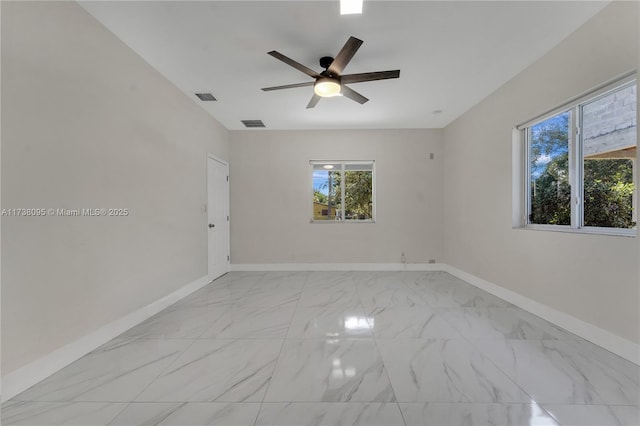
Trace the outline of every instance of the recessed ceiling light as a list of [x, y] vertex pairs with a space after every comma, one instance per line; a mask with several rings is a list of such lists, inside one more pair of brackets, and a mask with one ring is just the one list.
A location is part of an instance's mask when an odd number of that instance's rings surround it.
[[431, 114], [436, 115], [442, 114], [443, 111], [438, 109], [439, 110], [435, 110], [431, 112], [433, 113]]
[[363, 0], [340, 0], [340, 15], [353, 14], [362, 14]]
[[328, 170], [333, 169], [334, 167], [333, 165], [327, 164], [328, 165], [324, 165], [323, 167]]

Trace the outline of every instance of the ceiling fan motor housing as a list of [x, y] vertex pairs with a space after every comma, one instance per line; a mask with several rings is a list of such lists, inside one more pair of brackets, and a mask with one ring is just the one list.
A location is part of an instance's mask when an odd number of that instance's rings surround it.
[[319, 63], [322, 68], [327, 69], [333, 63], [334, 59], [333, 57], [325, 56], [320, 58]]

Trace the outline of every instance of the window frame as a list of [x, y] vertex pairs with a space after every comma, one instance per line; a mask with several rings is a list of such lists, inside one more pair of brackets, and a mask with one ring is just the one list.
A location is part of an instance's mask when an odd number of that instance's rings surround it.
[[[310, 197], [310, 210], [311, 214], [310, 223], [314, 224], [321, 223], [369, 223], [367, 224], [376, 223], [376, 160], [309, 160], [310, 173], [309, 175], [311, 180], [310, 185], [311, 190]], [[346, 165], [371, 165], [372, 181], [372, 192], [371, 196], [372, 208], [372, 215], [371, 219], [345, 220], [346, 219], [336, 220], [315, 220], [313, 215], [314, 207], [313, 174], [315, 164], [316, 165], [324, 165], [327, 164], [341, 164], [341, 169], [339, 170], [343, 173], [349, 170], [345, 170]], [[345, 201], [345, 181], [343, 178], [341, 186], [341, 199]], [[341, 217], [345, 218], [345, 208], [344, 203], [341, 207]]]
[[[604, 84], [577, 97], [555, 108], [514, 127], [515, 134], [514, 141], [518, 146], [514, 146], [515, 151], [521, 150], [521, 163], [519, 167], [514, 167], [514, 171], [525, 175], [515, 178], [521, 181], [521, 202], [519, 206], [513, 206], [520, 209], [521, 216], [518, 224], [514, 223], [514, 228], [563, 232], [620, 236], [637, 237], [638, 224], [635, 228], [619, 228], [588, 226], [584, 226], [584, 167], [582, 131], [583, 113], [583, 107], [615, 92], [637, 84], [636, 72], [634, 71]], [[568, 139], [569, 149], [569, 182], [571, 186], [571, 225], [536, 224], [530, 223], [531, 205], [531, 164], [530, 160], [531, 138], [531, 128], [540, 123], [565, 112], [569, 113]], [[637, 153], [634, 166], [638, 168], [638, 158]], [[637, 186], [634, 200], [639, 194]], [[637, 210], [634, 215], [639, 216]], [[634, 210], [638, 205], [634, 204]]]

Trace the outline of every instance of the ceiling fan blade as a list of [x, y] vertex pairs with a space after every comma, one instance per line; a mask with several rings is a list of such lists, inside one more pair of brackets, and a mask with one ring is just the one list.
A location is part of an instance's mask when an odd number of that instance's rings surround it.
[[272, 51], [267, 53], [275, 58], [280, 60], [285, 63], [295, 68], [313, 78], [318, 78], [319, 74], [307, 67], [276, 51]]
[[334, 60], [328, 68], [328, 72], [335, 74], [341, 74], [344, 69], [350, 61], [357, 51], [361, 45], [362, 45], [363, 41], [352, 36], [351, 36], [340, 51], [336, 56]]
[[369, 99], [365, 97], [359, 93], [351, 89], [345, 85], [341, 85], [341, 94], [346, 97], [359, 103], [362, 104], [366, 103]]
[[388, 79], [399, 78], [400, 70], [393, 70], [391, 71], [387, 71], [373, 72], [354, 74], [345, 75], [341, 76], [341, 82], [347, 84], [363, 82], [379, 80]]
[[310, 108], [314, 108], [321, 98], [320, 96], [314, 93], [314, 94], [311, 99], [306, 108], [308, 109]]
[[278, 86], [264, 88], [260, 89], [264, 91], [269, 91], [285, 89], [303, 87], [309, 86], [313, 86], [315, 82], [305, 82], [303, 83], [299, 83], [286, 85]]

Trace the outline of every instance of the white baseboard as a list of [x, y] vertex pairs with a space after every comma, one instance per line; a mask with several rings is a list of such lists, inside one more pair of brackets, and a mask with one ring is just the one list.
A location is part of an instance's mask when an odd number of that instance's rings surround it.
[[231, 271], [400, 271], [404, 270], [413, 271], [445, 271], [477, 287], [567, 330], [622, 357], [640, 366], [640, 345], [616, 335], [608, 331], [591, 324], [500, 286], [492, 283], [444, 263], [428, 264], [376, 263], [303, 263], [298, 264], [231, 264]]
[[131, 328], [192, 293], [208, 284], [212, 281], [205, 276], [190, 283], [170, 294], [117, 320], [112, 322], [85, 336], [62, 347], [49, 354], [14, 371], [2, 378], [2, 394], [1, 398], [3, 402], [10, 399], [85, 355]]
[[463, 271], [450, 265], [444, 264], [443, 270], [473, 285], [521, 308], [577, 335], [635, 364], [640, 365], [640, 345], [616, 335], [608, 331], [519, 294]]
[[432, 264], [402, 263], [307, 263], [277, 264], [231, 264], [231, 271], [401, 271], [405, 270], [410, 271], [442, 271], [445, 265], [437, 263]]

